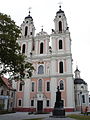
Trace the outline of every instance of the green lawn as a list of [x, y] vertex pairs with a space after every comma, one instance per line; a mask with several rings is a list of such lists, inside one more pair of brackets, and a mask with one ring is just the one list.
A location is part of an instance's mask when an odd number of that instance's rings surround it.
[[[86, 116], [82, 115], [70, 114], [72, 115], [68, 115], [67, 117], [72, 118], [76, 120], [90, 120], [90, 116]], [[34, 118], [32, 119], [23, 119], [26, 120], [43, 120], [45, 118]]]
[[90, 120], [90, 116], [78, 115], [72, 114], [74, 115], [68, 115], [68, 117], [73, 118], [77, 120]]

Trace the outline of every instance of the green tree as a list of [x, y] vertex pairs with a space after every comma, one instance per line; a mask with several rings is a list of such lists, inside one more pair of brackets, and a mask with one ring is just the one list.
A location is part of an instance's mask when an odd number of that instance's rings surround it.
[[3, 74], [8, 72], [9, 74], [10, 72], [13, 77], [14, 75], [14, 79], [21, 79], [25, 77], [25, 73], [27, 72], [28, 73], [28, 77], [31, 77], [32, 73], [32, 72], [34, 69], [31, 63], [25, 61], [25, 59], [26, 57], [20, 53], [20, 47], [18, 43], [17, 44], [17, 40], [20, 36], [20, 29], [15, 23], [12, 19], [11, 21], [11, 17], [5, 14], [0, 13], [0, 61], [2, 65], [3, 63], [4, 68], [3, 66], [3, 70], [0, 71], [0, 76], [3, 75]]

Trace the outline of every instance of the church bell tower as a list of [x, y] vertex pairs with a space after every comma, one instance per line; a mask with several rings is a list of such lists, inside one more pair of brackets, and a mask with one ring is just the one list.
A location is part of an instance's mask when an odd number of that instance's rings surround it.
[[24, 54], [28, 57], [30, 57], [30, 55], [32, 52], [32, 50], [33, 52], [35, 48], [34, 41], [35, 33], [35, 29], [33, 19], [31, 15], [30, 16], [30, 12], [29, 10], [29, 15], [25, 17], [25, 18], [22, 24], [21, 25], [21, 37], [18, 41], [18, 42], [21, 47], [21, 53]]
[[[51, 62], [52, 66], [51, 70], [52, 70], [51, 72], [53, 76], [56, 76], [55, 78], [53, 77], [52, 82], [54, 85], [56, 81], [56, 86], [60, 85], [60, 89], [62, 94], [62, 98], [64, 103], [64, 107], [69, 108], [67, 109], [71, 109], [73, 110], [75, 106], [73, 105], [75, 105], [74, 100], [74, 85], [73, 78], [72, 65], [72, 61], [71, 44], [71, 39], [69, 29], [67, 22], [67, 20], [64, 12], [61, 8], [61, 7], [60, 5], [59, 11], [56, 12], [56, 15], [54, 21], [55, 29], [52, 29], [51, 39], [52, 45], [52, 60]], [[63, 84], [63, 90], [62, 87], [62, 82]], [[52, 96], [54, 99], [53, 93]]]
[[58, 33], [64, 33], [62, 32], [66, 31], [67, 27], [67, 22], [66, 17], [64, 11], [61, 10], [61, 5], [59, 11], [57, 11], [54, 21], [55, 25], [55, 32]]

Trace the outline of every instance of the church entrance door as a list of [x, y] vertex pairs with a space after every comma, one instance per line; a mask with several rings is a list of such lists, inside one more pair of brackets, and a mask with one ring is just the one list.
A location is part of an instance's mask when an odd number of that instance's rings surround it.
[[37, 101], [37, 112], [40, 113], [43, 111], [43, 101]]

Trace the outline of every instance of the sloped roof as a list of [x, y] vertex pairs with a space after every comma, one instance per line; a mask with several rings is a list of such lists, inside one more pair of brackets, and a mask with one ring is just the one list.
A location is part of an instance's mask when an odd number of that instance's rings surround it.
[[7, 78], [3, 77], [1, 77], [1, 78], [3, 82], [6, 86], [7, 88], [11, 90], [16, 90], [12, 88], [12, 85]]

